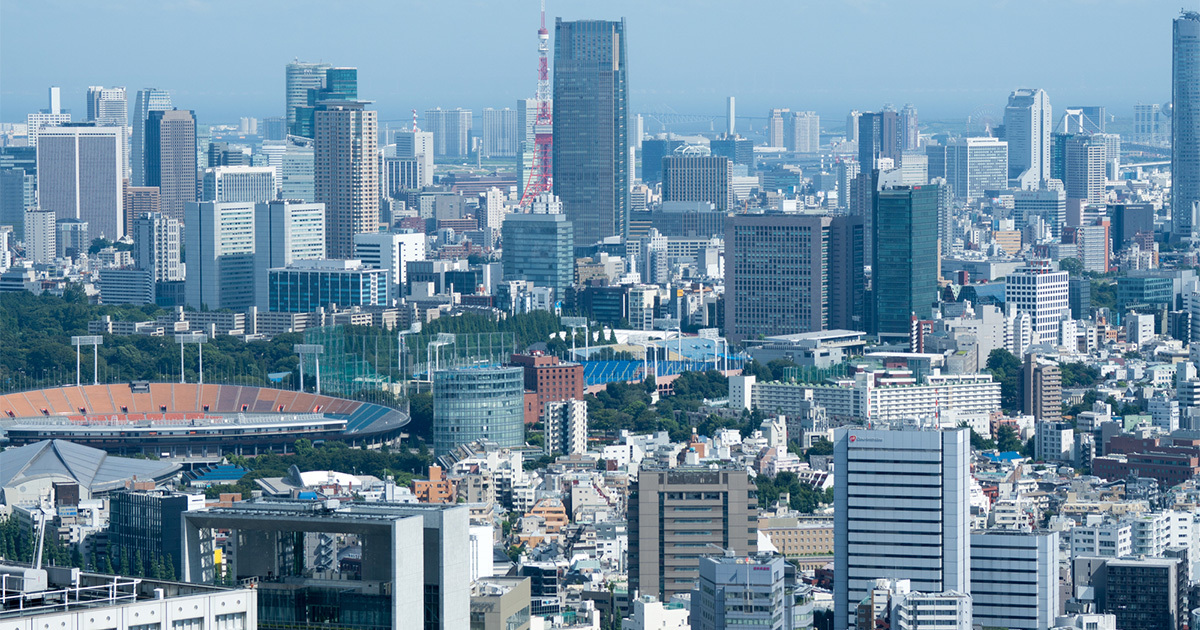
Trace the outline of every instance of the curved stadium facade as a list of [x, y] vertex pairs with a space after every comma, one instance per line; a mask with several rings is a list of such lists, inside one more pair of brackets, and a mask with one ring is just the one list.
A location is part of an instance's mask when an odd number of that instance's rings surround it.
[[159, 456], [201, 457], [289, 450], [296, 440], [336, 440], [367, 446], [397, 439], [410, 418], [406, 413], [383, 405], [294, 391], [239, 385], [151, 383], [139, 382], [126, 384], [59, 387], [0, 395], [0, 420], [11, 446], [20, 446], [50, 439], [66, 440], [123, 455], [139, 454]]

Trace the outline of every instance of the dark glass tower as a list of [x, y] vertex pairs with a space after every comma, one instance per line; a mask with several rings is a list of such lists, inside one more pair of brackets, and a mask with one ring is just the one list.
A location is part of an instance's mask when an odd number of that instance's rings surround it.
[[556, 21], [554, 75], [553, 130], [553, 187], [563, 204], [564, 213], [574, 226], [576, 247], [587, 247], [606, 237], [627, 235], [629, 219], [629, 201], [628, 100], [626, 64], [625, 22], [591, 20], [568, 22], [560, 19]]
[[505, 220], [502, 227], [503, 241], [503, 267], [505, 280], [527, 280], [536, 286], [554, 288], [556, 300], [565, 301], [567, 292], [574, 280], [574, 241], [572, 224], [562, 214], [511, 214]]
[[885, 337], [910, 336], [911, 318], [914, 314], [920, 319], [930, 319], [933, 305], [937, 300], [939, 185], [922, 186], [889, 188], [876, 192], [874, 203], [874, 225], [872, 278], [875, 328], [873, 332]]
[[1172, 168], [1173, 186], [1172, 195], [1173, 238], [1192, 237], [1198, 230], [1200, 203], [1200, 12], [1186, 11], [1173, 22], [1173, 63]]

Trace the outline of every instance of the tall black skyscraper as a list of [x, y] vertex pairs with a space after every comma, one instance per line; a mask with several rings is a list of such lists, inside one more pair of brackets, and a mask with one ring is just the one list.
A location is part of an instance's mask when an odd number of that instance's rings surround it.
[[924, 320], [931, 317], [933, 304], [938, 300], [937, 280], [938, 258], [938, 223], [941, 194], [939, 185], [887, 188], [876, 193], [874, 198], [872, 276], [874, 311], [874, 332], [882, 336], [907, 338], [910, 332], [912, 315]]
[[1172, 187], [1173, 238], [1194, 236], [1200, 226], [1200, 171], [1200, 12], [1185, 11], [1173, 23], [1173, 46]]
[[553, 162], [553, 186], [563, 205], [563, 211], [574, 226], [576, 248], [589, 246], [606, 237], [627, 234], [629, 218], [629, 200], [628, 101], [626, 65], [625, 22], [591, 20], [568, 22], [560, 19], [556, 22], [555, 46], [553, 123], [554, 129]]
[[900, 166], [903, 152], [901, 119], [898, 113], [890, 109], [879, 112], [869, 112], [861, 114], [858, 121], [858, 148], [860, 167], [864, 172], [878, 167], [878, 158], [893, 158], [895, 168]]

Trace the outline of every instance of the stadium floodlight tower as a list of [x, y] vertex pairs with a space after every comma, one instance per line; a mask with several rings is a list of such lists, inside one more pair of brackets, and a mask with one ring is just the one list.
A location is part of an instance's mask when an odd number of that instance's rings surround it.
[[94, 384], [98, 384], [98, 346], [103, 344], [103, 337], [99, 335], [86, 335], [82, 336], [72, 336], [71, 340], [77, 351], [77, 372], [76, 385], [78, 388], [81, 384], [81, 346], [88, 345], [92, 345], [94, 349]]
[[320, 395], [320, 374], [319, 359], [320, 355], [324, 353], [324, 345], [320, 344], [294, 344], [294, 350], [300, 357], [299, 367], [300, 373], [300, 379], [299, 388], [302, 393], [304, 390], [304, 359], [305, 355], [310, 355], [314, 357], [316, 370], [315, 394]]
[[444, 346], [456, 344], [456, 335], [451, 333], [438, 333], [437, 337], [427, 345], [427, 359], [426, 370], [429, 376], [429, 383], [433, 384], [434, 372], [440, 369], [440, 348]]
[[578, 360], [576, 353], [576, 332], [579, 328], [585, 330], [585, 359], [590, 353], [590, 331], [588, 318], [584, 317], [562, 317], [561, 321], [564, 326], [570, 327], [572, 334], [572, 352], [571, 361]]
[[208, 336], [204, 333], [185, 333], [176, 335], [176, 341], [180, 344], [181, 350], [181, 378], [180, 383], [184, 384], [184, 352], [185, 344], [192, 343], [197, 344], [199, 361], [198, 364], [198, 379], [199, 384], [203, 385], [203, 372], [202, 345], [208, 341]]
[[401, 377], [401, 387], [402, 395], [407, 397], [407, 374], [405, 369], [407, 366], [405, 362], [406, 350], [404, 343], [404, 337], [410, 334], [417, 334], [421, 332], [423, 324], [419, 321], [415, 321], [408, 330], [399, 331], [398, 336], [398, 344], [397, 355], [398, 367]]

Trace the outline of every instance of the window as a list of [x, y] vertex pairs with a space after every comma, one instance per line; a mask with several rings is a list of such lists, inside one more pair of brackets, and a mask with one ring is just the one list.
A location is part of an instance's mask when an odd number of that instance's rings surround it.
[[230, 613], [232, 614], [215, 615], [215, 630], [246, 630], [245, 613]]
[[204, 625], [203, 618], [193, 618], [191, 619], [175, 620], [172, 624], [172, 630], [204, 630]]

